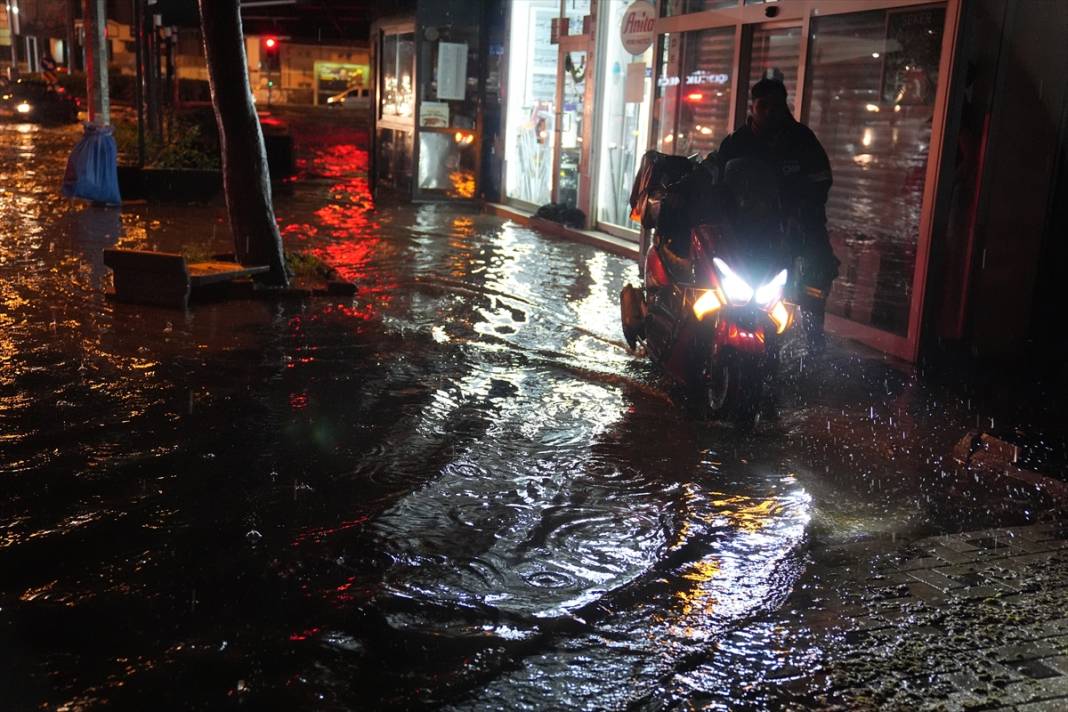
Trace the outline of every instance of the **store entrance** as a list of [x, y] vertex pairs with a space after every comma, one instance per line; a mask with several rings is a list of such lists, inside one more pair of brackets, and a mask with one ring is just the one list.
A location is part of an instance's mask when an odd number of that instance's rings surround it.
[[505, 195], [508, 201], [532, 211], [551, 203], [561, 211], [570, 211], [566, 222], [586, 225], [587, 219], [573, 211], [585, 209], [589, 184], [586, 167], [588, 161], [587, 76], [592, 77], [588, 34], [582, 34], [582, 14], [588, 12], [587, 6], [575, 9], [576, 17], [562, 15], [560, 0], [526, 0], [512, 4], [510, 21], [507, 119], [505, 135]]
[[556, 115], [555, 148], [558, 164], [553, 172], [554, 182], [553, 201], [569, 209], [580, 208], [579, 194], [582, 182], [581, 177], [585, 172], [584, 144], [584, 99], [586, 83], [587, 51], [571, 51], [565, 48], [571, 43], [562, 43], [560, 49], [558, 87], [560, 94], [557, 104], [560, 108]]

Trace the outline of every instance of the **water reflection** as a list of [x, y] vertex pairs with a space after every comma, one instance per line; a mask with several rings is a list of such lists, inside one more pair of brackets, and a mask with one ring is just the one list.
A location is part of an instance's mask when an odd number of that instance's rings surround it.
[[120, 208], [87, 206], [65, 214], [59, 230], [68, 232], [77, 258], [77, 264], [87, 266], [90, 272], [89, 288], [101, 289], [108, 271], [103, 262], [103, 249], [113, 247], [124, 233]]

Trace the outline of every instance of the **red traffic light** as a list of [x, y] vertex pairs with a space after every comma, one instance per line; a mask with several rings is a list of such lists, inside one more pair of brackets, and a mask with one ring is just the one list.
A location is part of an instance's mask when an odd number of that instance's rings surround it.
[[264, 42], [266, 49], [274, 49], [277, 45], [277, 39], [273, 37], [267, 37]]

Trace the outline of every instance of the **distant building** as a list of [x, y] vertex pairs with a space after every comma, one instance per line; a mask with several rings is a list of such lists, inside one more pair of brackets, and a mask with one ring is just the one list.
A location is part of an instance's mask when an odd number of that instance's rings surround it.
[[[366, 46], [298, 42], [277, 36], [277, 63], [268, 63], [263, 55], [263, 36], [247, 35], [246, 42], [251, 87], [258, 102], [314, 105], [325, 104], [328, 97], [352, 87], [371, 87], [369, 52]], [[54, 0], [11, 0], [10, 9], [0, 10], [0, 69], [12, 66], [12, 41], [17, 43], [18, 72], [39, 72], [41, 58], [48, 55], [59, 64], [79, 69], [83, 66], [82, 49], [83, 32], [81, 19], [74, 16], [81, 3]], [[164, 65], [172, 42], [175, 71], [182, 100], [209, 100], [206, 71], [199, 28], [162, 26], [157, 29], [161, 39], [159, 46]], [[131, 77], [136, 74], [136, 48], [129, 3], [110, 3], [107, 30], [109, 67], [113, 75]], [[129, 92], [116, 85], [117, 101], [129, 100]]]

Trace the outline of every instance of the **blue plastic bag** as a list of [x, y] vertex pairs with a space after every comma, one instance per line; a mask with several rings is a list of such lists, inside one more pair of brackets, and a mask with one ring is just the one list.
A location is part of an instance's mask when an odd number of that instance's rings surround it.
[[73, 150], [69, 158], [62, 185], [62, 194], [67, 197], [81, 198], [95, 202], [117, 205], [121, 203], [117, 173], [117, 149], [112, 127], [86, 123], [83, 136]]

